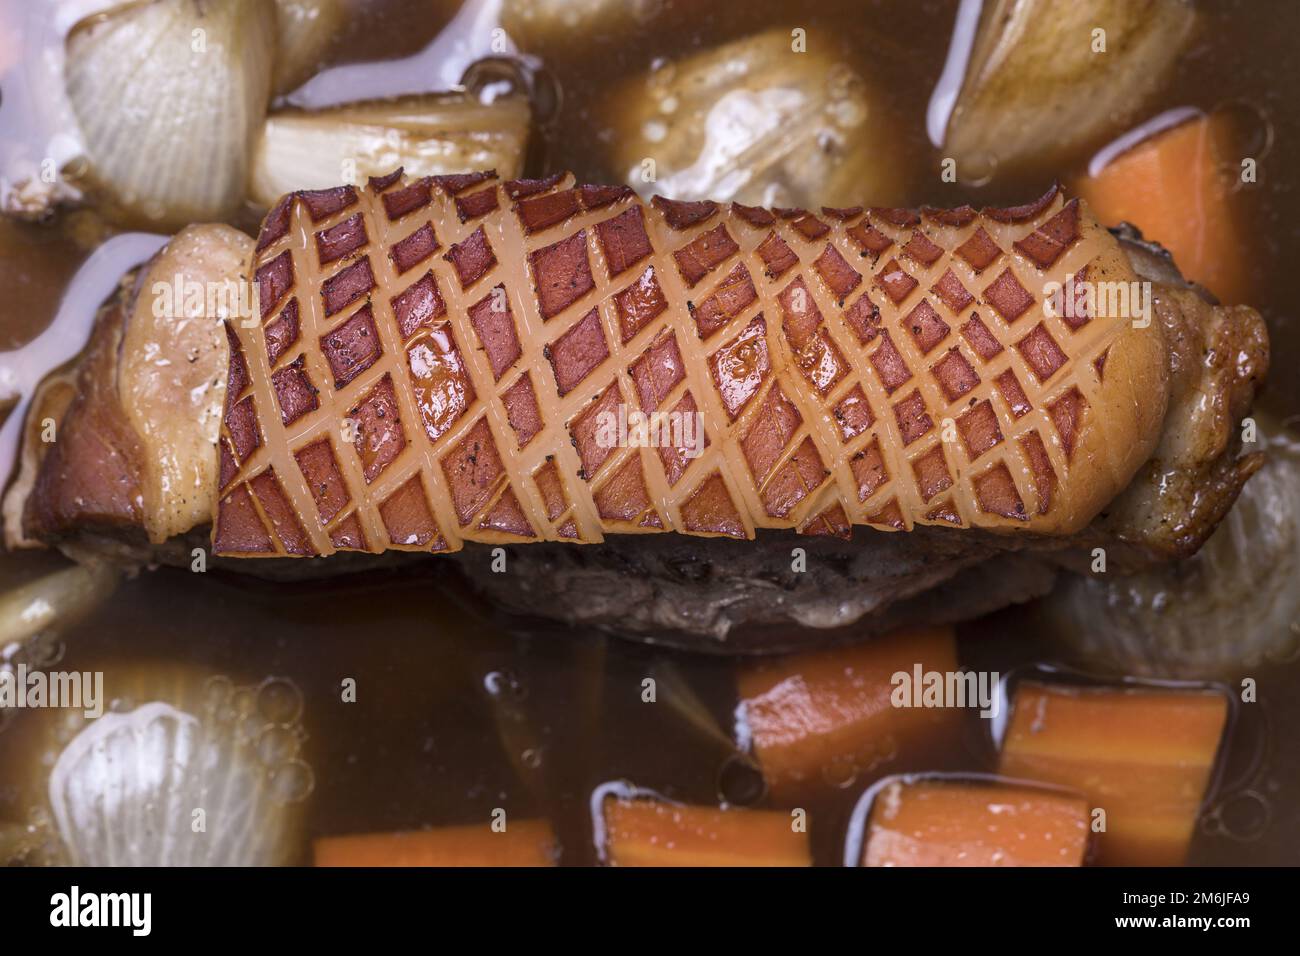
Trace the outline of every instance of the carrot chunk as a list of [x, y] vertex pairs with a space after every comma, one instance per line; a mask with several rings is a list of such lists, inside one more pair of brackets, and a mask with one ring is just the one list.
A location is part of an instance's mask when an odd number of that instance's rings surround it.
[[1225, 113], [1215, 113], [1194, 118], [1158, 133], [1116, 157], [1093, 177], [1083, 177], [1076, 185], [1077, 192], [1088, 202], [1098, 220], [1111, 226], [1127, 220], [1139, 228], [1146, 239], [1159, 243], [1171, 252], [1184, 277], [1202, 284], [1228, 305], [1250, 300], [1250, 254], [1234, 187], [1240, 170], [1233, 120]]
[[314, 843], [315, 864], [319, 866], [402, 867], [444, 866], [449, 867], [522, 867], [555, 865], [555, 840], [550, 824], [544, 820], [527, 820], [509, 823], [504, 831], [495, 831], [487, 824], [474, 824], [417, 831], [353, 835], [319, 838]]
[[1111, 865], [1178, 865], [1184, 861], [1228, 715], [1225, 695], [1211, 690], [1166, 690], [1055, 686], [1026, 681], [1018, 686], [1001, 754], [1000, 771], [1008, 777], [1052, 783], [1082, 792], [1093, 808], [1105, 811], [1105, 830], [1100, 833], [1098, 862]]
[[986, 866], [1082, 866], [1088, 845], [1089, 820], [1087, 803], [1081, 796], [1018, 785], [937, 780], [894, 780], [888, 781], [874, 797], [863, 864], [870, 867], [903, 866], [979, 867]]
[[853, 647], [806, 653], [762, 662], [739, 673], [740, 717], [751, 736], [755, 753], [770, 791], [776, 796], [792, 796], [823, 782], [849, 781], [886, 761], [904, 748], [933, 739], [955, 724], [957, 717], [953, 708], [895, 707], [892, 700], [894, 673], [913, 674], [917, 664], [926, 672], [955, 672], [957, 668], [955, 636], [952, 628], [928, 628], [903, 631]]
[[606, 833], [606, 851], [609, 862], [618, 866], [678, 866], [689, 867], [744, 866], [750, 867], [811, 866], [811, 856], [806, 832], [796, 828], [796, 820], [787, 812], [738, 808], [730, 809], [678, 805], [647, 798], [609, 797], [603, 804]]

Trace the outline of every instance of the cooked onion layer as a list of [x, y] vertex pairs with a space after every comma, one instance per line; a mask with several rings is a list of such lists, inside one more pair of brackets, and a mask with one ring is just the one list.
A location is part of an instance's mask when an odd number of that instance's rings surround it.
[[1177, 0], [998, 0], [984, 9], [963, 85], [947, 126], [945, 154], [957, 158], [959, 176], [996, 167], [1054, 160], [1087, 143], [1118, 131], [1165, 81], [1192, 33], [1197, 18], [1191, 5]]
[[236, 210], [244, 192], [251, 147], [261, 127], [269, 97], [276, 38], [274, 5], [258, 0], [230, 0], [219, 4], [196, 0], [155, 0], [123, 7], [80, 24], [68, 37], [65, 74], [68, 97], [84, 138], [91, 177], [128, 216], [161, 226], [225, 218]]
[[333, 187], [341, 181], [364, 182], [367, 177], [383, 175], [400, 166], [414, 177], [494, 168], [503, 179], [517, 176], [522, 169], [531, 113], [526, 96], [512, 94], [486, 104], [467, 92], [403, 97], [391, 100], [364, 102], [318, 111], [286, 110], [269, 116], [256, 148], [249, 184], [250, 200], [267, 209], [284, 194], [295, 190]]
[[23, 644], [36, 635], [48, 630], [65, 628], [82, 619], [112, 594], [119, 577], [119, 571], [105, 564], [75, 565], [0, 594], [0, 649]]
[[1247, 669], [1293, 657], [1300, 645], [1300, 515], [1300, 443], [1282, 427], [1261, 418], [1260, 431], [1269, 461], [1250, 480], [1233, 508], [1196, 557], [1134, 576], [1094, 575], [1070, 579], [1055, 595], [1052, 609], [1069, 644], [1093, 661], [1141, 676], [1208, 678], [1238, 674]]

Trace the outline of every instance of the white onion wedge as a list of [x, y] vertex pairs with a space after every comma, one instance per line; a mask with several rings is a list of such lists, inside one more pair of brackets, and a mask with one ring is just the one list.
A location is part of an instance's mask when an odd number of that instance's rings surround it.
[[1051, 163], [1122, 128], [1165, 82], [1197, 25], [1194, 8], [1181, 0], [996, 0], [986, 5], [970, 56], [964, 83], [948, 122], [943, 155], [956, 158], [959, 179], [964, 166], [979, 170]]
[[238, 208], [247, 178], [248, 157], [263, 120], [270, 93], [272, 60], [275, 50], [275, 8], [262, 0], [227, 0], [221, 4], [199, 0], [149, 0], [80, 23], [68, 37], [65, 73], [68, 97], [82, 133], [93, 180], [128, 217], [158, 226], [224, 218]]
[[1295, 585], [1300, 572], [1300, 442], [1277, 422], [1258, 415], [1267, 462], [1245, 485], [1239, 499], [1197, 555], [1187, 560], [1135, 575], [1104, 574], [1069, 578], [1050, 598], [1049, 610], [1067, 644], [1090, 664], [1146, 677], [1207, 679], [1237, 676], [1250, 668], [1292, 660], [1300, 649], [1300, 590]]
[[302, 692], [291, 680], [275, 677], [244, 686], [194, 667], [129, 663], [104, 674], [103, 691], [112, 708], [94, 720], [77, 712], [36, 711], [37, 724], [26, 730], [33, 746], [14, 781], [34, 814], [54, 836], [50, 863], [92, 866], [223, 866], [284, 865], [302, 856], [301, 830], [316, 778], [302, 751], [308, 734]]
[[275, 0], [278, 40], [273, 72], [273, 90], [277, 95], [289, 92], [311, 77], [319, 68], [345, 18], [344, 0]]
[[250, 200], [265, 210], [284, 194], [297, 189], [327, 188], [343, 182], [363, 183], [368, 176], [386, 174], [401, 165], [411, 176], [440, 175], [494, 167], [502, 178], [515, 178], [522, 171], [531, 111], [525, 95], [508, 95], [485, 105], [470, 93], [452, 92], [357, 103], [316, 111], [284, 110], [268, 117], [255, 151], [248, 188]]

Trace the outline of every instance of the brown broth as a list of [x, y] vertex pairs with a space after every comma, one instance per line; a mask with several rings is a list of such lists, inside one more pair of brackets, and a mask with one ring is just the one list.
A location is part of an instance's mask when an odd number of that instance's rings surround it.
[[[317, 780], [308, 808], [308, 835], [401, 830], [482, 820], [496, 806], [519, 818], [543, 814], [554, 820], [566, 863], [593, 863], [589, 794], [602, 781], [622, 778], [689, 802], [715, 803], [727, 749], [669, 704], [642, 704], [641, 679], [668, 666], [694, 689], [724, 735], [732, 726], [735, 662], [506, 620], [469, 598], [452, 567], [431, 561], [414, 570], [315, 584], [277, 585], [230, 576], [158, 569], [129, 580], [97, 615], [65, 635], [62, 668], [105, 671], [108, 696], [137, 661], [167, 660], [254, 682], [272, 673], [293, 679], [305, 696], [306, 754]], [[534, 48], [563, 91], [564, 105], [527, 172], [569, 168], [589, 182], [616, 182], [622, 177], [600, 146], [611, 135], [602, 112], [610, 87], [662, 57], [679, 56], [780, 23], [822, 29], [882, 92], [904, 135], [882, 147], [905, 157], [913, 203], [976, 204], [1036, 196], [1047, 181], [1082, 170], [1090, 154], [1078, 155], [1070, 167], [996, 179], [982, 189], [940, 182], [937, 153], [924, 135], [925, 105], [944, 63], [955, 2], [833, 0], [792, 11], [787, 0], [759, 0], [733, 5], [664, 1], [657, 18], [623, 36], [565, 37], [552, 48]], [[1211, 109], [1231, 100], [1254, 104], [1271, 122], [1275, 139], [1250, 198], [1257, 301], [1273, 332], [1273, 370], [1265, 403], [1283, 418], [1300, 414], [1300, 347], [1288, 277], [1300, 253], [1300, 193], [1290, 172], [1300, 160], [1300, 119], [1291, 105], [1300, 88], [1293, 38], [1300, 32], [1300, 5], [1224, 2], [1203, 5], [1209, 25], [1149, 114], [1180, 104]], [[1300, 719], [1300, 667], [1292, 664], [1253, 669], [1264, 703], [1244, 710], [1226, 745], [1223, 793], [1257, 792], [1263, 800], [1234, 803], [1226, 812], [1234, 829], [1254, 831], [1247, 842], [1201, 828], [1194, 840], [1190, 863], [1288, 864], [1300, 859], [1300, 755], [1292, 740]], [[18, 345], [45, 327], [81, 254], [60, 221], [40, 226], [0, 225], [0, 348]], [[829, 785], [808, 807], [816, 862], [838, 864], [849, 814], [862, 791], [882, 775], [906, 770], [993, 771], [997, 758], [985, 724], [971, 713], [961, 734], [928, 752], [912, 751], [841, 788]], [[960, 629], [961, 663], [1004, 673], [1044, 662], [1070, 663], [1036, 605], [1007, 610]], [[411, 54], [437, 33], [453, 12], [449, 3], [366, 0], [365, 13], [344, 31], [333, 55], [338, 62]], [[23, 712], [0, 732], [0, 820], [19, 821], [42, 793], [23, 773], [42, 746], [39, 718]], [[526, 717], [512, 740], [540, 753], [540, 762], [503, 749], [485, 680], [493, 672], [512, 674], [521, 690], [510, 705]], [[0, 581], [17, 582], [50, 565], [51, 558], [0, 554]], [[341, 703], [340, 681], [356, 678], [358, 702]], [[1270, 809], [1261, 827], [1251, 816], [1263, 805]]]

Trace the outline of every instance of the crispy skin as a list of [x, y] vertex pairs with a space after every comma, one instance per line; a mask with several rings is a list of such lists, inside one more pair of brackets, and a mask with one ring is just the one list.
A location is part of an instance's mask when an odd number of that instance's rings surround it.
[[[1043, 307], [1050, 288], [1071, 278], [1128, 286], [1136, 277], [1114, 238], [1056, 189], [1022, 207], [975, 210], [838, 209], [815, 213], [641, 199], [627, 190], [575, 185], [570, 176], [522, 188], [485, 173], [409, 181], [400, 177], [286, 197], [264, 223], [253, 265], [263, 321], [232, 335], [232, 393], [222, 440], [223, 478], [213, 543], [218, 555], [264, 557], [386, 550], [457, 551], [463, 543], [598, 542], [612, 534], [676, 533], [752, 539], [759, 528], [848, 537], [856, 524], [903, 532], [925, 525], [1044, 535], [1076, 533], [1119, 493], [1155, 446], [1169, 393], [1162, 329], [1099, 310], [1058, 315]], [[704, 437], [689, 453], [684, 424]], [[277, 328], [289, 320], [297, 332], [287, 344]]]

